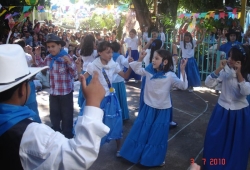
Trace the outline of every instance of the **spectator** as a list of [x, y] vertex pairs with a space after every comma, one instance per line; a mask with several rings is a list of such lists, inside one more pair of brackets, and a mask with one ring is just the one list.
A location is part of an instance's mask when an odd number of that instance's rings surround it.
[[26, 31], [24, 32], [25, 38], [24, 36], [25, 43], [26, 45], [33, 46], [32, 41], [33, 43], [33, 38], [32, 37], [28, 31]]
[[46, 69], [45, 69], [41, 71], [36, 74], [35, 79], [40, 81], [40, 82], [42, 85], [43, 90], [45, 88], [49, 88], [50, 87], [49, 76], [49, 71]]

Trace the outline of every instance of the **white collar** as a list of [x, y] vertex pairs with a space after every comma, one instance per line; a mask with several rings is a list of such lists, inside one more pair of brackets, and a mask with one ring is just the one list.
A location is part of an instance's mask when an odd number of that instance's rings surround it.
[[102, 70], [103, 68], [107, 70], [111, 69], [116, 67], [116, 61], [115, 63], [113, 59], [112, 59], [109, 61], [107, 65], [103, 65], [100, 59], [100, 57], [96, 58], [93, 62], [93, 64], [97, 67]]

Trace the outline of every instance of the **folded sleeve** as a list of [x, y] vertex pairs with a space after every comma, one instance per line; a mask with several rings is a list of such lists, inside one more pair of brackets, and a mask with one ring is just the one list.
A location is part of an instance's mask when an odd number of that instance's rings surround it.
[[139, 62], [136, 61], [129, 63], [130, 66], [135, 73], [140, 75], [145, 76], [146, 74], [146, 72], [144, 68], [142, 68], [142, 62]]

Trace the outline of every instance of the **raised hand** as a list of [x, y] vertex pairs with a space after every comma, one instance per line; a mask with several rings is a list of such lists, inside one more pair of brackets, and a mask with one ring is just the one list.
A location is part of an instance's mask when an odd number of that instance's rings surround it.
[[26, 45], [24, 49], [25, 51], [25, 52], [31, 55], [33, 55], [33, 50], [31, 46], [27, 45], [27, 47]]
[[145, 50], [142, 50], [140, 53], [139, 59], [138, 62], [139, 60], [142, 61], [143, 59], [147, 54]]
[[226, 66], [227, 62], [227, 61], [228, 60], [224, 59], [220, 61], [220, 67], [219, 65], [220, 69], [222, 69]]
[[180, 67], [181, 71], [185, 71], [186, 63], [187, 65], [188, 59], [186, 57], [184, 60], [183, 58], [180, 62]]
[[35, 54], [39, 56], [41, 55], [41, 48], [42, 47], [38, 46], [36, 47], [35, 48]]
[[89, 85], [87, 87], [86, 82], [84, 75], [81, 75], [80, 80], [82, 86], [82, 90], [85, 98], [86, 100], [86, 104], [87, 106], [91, 106], [100, 107], [100, 104], [103, 99], [105, 95], [105, 91], [99, 80], [99, 76], [98, 72], [94, 71], [93, 77]]
[[234, 68], [236, 73], [237, 74], [241, 73], [241, 61], [236, 61], [235, 66], [234, 64]]
[[67, 64], [71, 64], [72, 63], [69, 57], [68, 56], [64, 56], [62, 57]]

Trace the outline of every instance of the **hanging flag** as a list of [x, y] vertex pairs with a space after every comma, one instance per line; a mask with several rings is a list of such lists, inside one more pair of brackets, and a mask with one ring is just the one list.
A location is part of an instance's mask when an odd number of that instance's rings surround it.
[[27, 12], [31, 7], [32, 6], [24, 6], [23, 9], [23, 13]]
[[38, 6], [37, 9], [40, 10], [44, 8], [44, 6]]
[[1, 17], [7, 10], [5, 8], [0, 14]]
[[217, 20], [219, 20], [219, 15], [215, 14], [217, 15], [214, 15], [214, 19]]
[[224, 12], [220, 12], [219, 15], [220, 20], [222, 17], [224, 20], [225, 16], [225, 13]]
[[234, 8], [232, 12], [233, 14], [237, 14], [237, 8]]
[[238, 14], [238, 18], [239, 20], [241, 16], [241, 12], [239, 12]]
[[214, 18], [215, 14], [214, 12], [211, 12], [209, 16], [213, 18]]
[[185, 15], [184, 14], [180, 14], [179, 18], [184, 18]]
[[8, 8], [9, 11], [17, 6], [9, 6], [9, 10]]
[[185, 13], [185, 17], [190, 18], [191, 16], [191, 14], [189, 13]]
[[198, 13], [197, 13], [193, 16], [196, 18], [198, 18], [200, 14]]
[[228, 12], [228, 18], [234, 18], [232, 16], [232, 12]]
[[13, 16], [10, 14], [6, 14], [5, 17], [5, 19], [8, 19]]
[[24, 12], [24, 17], [28, 17], [30, 14], [30, 12], [26, 12], [25, 14]]
[[230, 7], [226, 7], [227, 10], [232, 10], [234, 8]]

